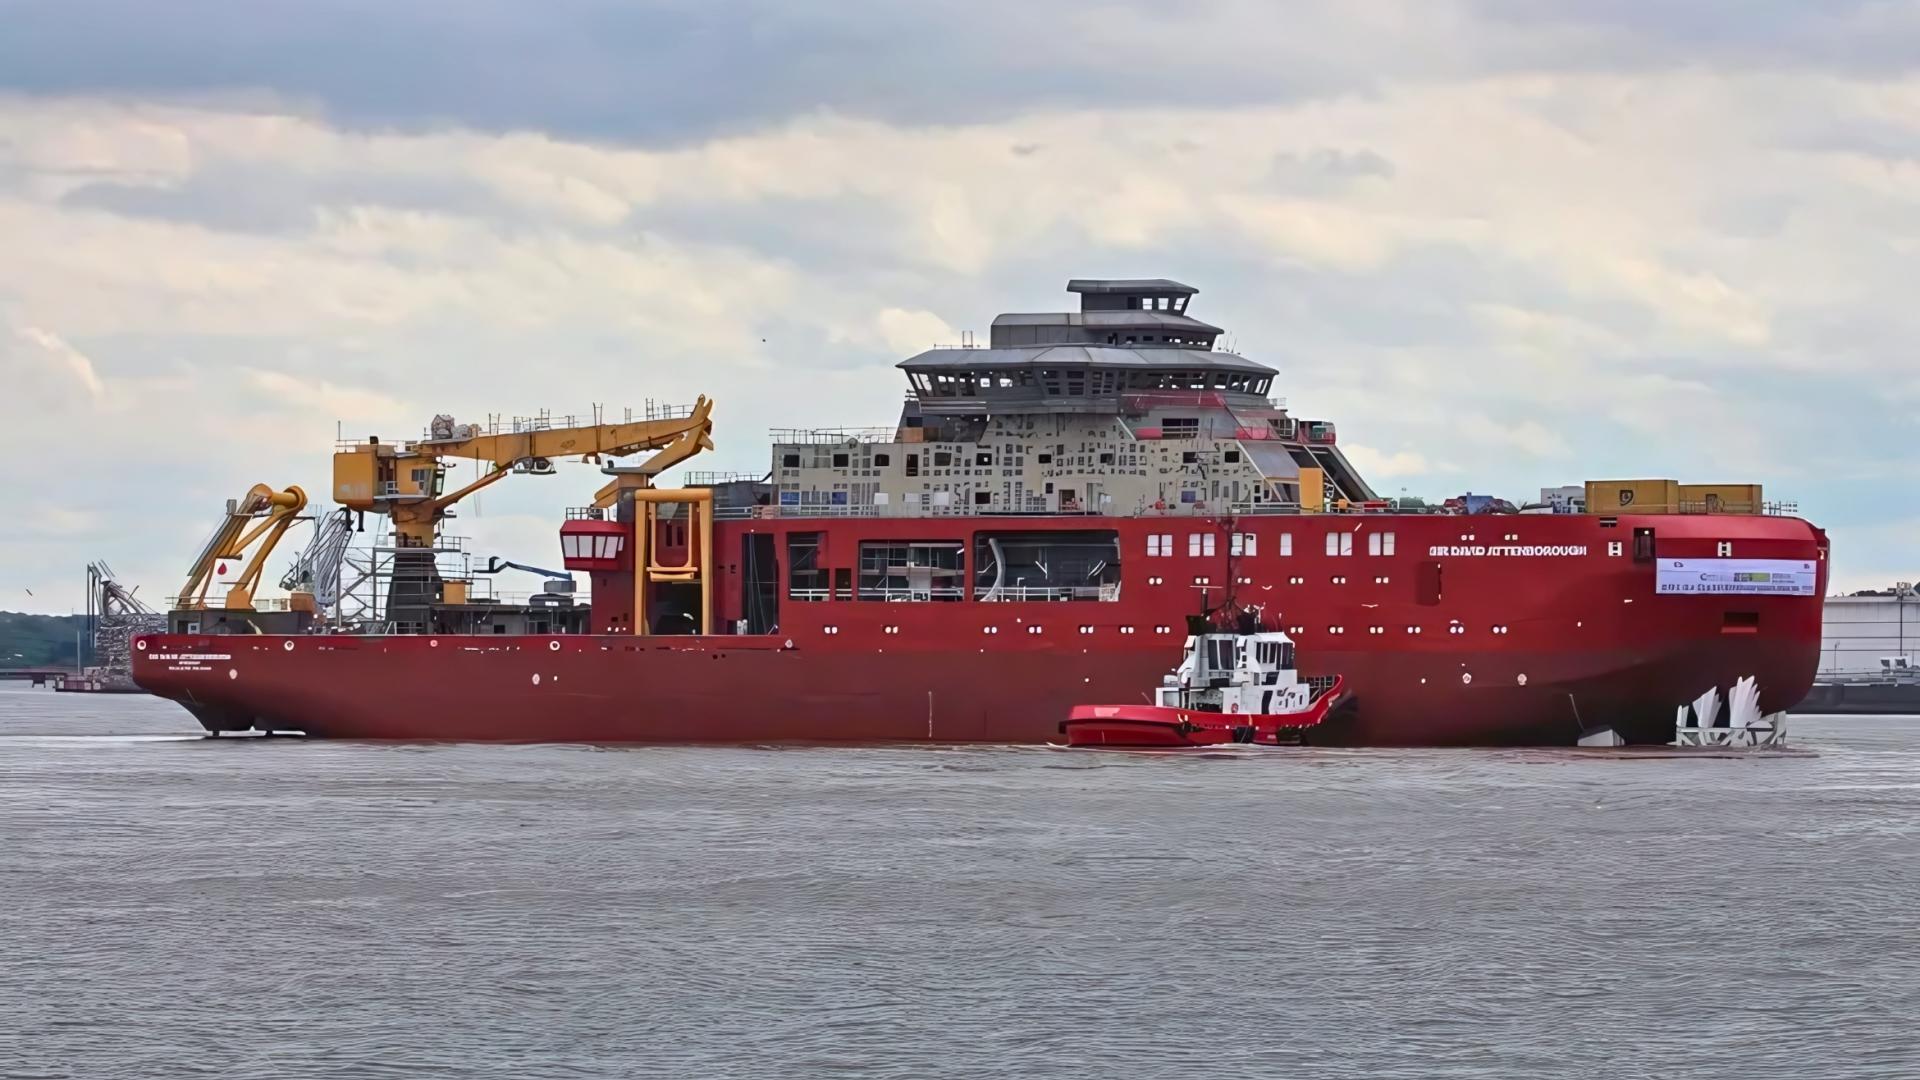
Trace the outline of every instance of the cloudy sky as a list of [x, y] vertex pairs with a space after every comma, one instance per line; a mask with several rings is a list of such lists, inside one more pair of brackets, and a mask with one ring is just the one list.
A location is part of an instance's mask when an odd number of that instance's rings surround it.
[[[903, 386], [894, 362], [1010, 310], [1059, 309], [1069, 276], [1171, 276], [1200, 287], [1195, 314], [1229, 328], [1237, 350], [1273, 365], [1295, 413], [1336, 420], [1347, 449], [1386, 493], [1530, 495], [1543, 485], [1621, 475], [1764, 483], [1834, 535], [1836, 583], [1867, 588], [1920, 572], [1920, 3], [1792, 0], [1425, 0], [1414, 2], [875, 0], [267, 2], [0, 0], [0, 584], [0, 609], [67, 611], [80, 603], [83, 563], [104, 557], [149, 597], [171, 594], [223, 501], [259, 481], [325, 493], [334, 434], [410, 436], [438, 411], [466, 418], [715, 396], [718, 450], [703, 467], [764, 470], [767, 427], [890, 424]], [[599, 477], [576, 467], [496, 487], [458, 523], [481, 547], [551, 563], [559, 508], [584, 502]]]

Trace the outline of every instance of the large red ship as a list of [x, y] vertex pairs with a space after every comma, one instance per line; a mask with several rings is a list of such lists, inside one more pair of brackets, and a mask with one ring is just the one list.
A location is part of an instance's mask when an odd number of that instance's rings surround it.
[[[911, 387], [898, 425], [881, 430], [777, 431], [769, 473], [659, 489], [652, 479], [710, 444], [708, 403], [619, 422], [458, 425], [443, 416], [419, 441], [345, 444], [335, 456], [335, 512], [295, 568], [285, 611], [252, 602], [257, 566], [236, 563], [246, 538], [285, 529], [306, 498], [261, 488], [230, 510], [173, 613], [169, 631], [133, 641], [137, 683], [184, 705], [210, 732], [269, 731], [368, 739], [654, 742], [1044, 742], [1077, 702], [1146, 700], [1182, 647], [1187, 615], [1226, 603], [1255, 608], [1298, 643], [1302, 677], [1345, 677], [1346, 696], [1310, 741], [1346, 745], [1568, 744], [1608, 728], [1630, 743], [1672, 740], [1676, 708], [1748, 675], [1760, 678], [1763, 711], [1789, 709], [1809, 690], [1817, 663], [1828, 544], [1820, 529], [1762, 504], [1757, 486], [1602, 480], [1524, 510], [1478, 498], [1415, 512], [1380, 501], [1341, 450], [1332, 423], [1296, 419], [1269, 394], [1275, 370], [1216, 347], [1221, 330], [1189, 315], [1192, 287], [1153, 280], [1073, 280], [1081, 311], [997, 317], [988, 347], [937, 348], [902, 362]], [[446, 523], [453, 502], [486, 483], [578, 456], [600, 461], [610, 480], [558, 528], [566, 570], [590, 578], [591, 601], [574, 602], [561, 583], [527, 604], [491, 600]], [[364, 563], [343, 562], [338, 545], [370, 514], [390, 524]], [[449, 493], [448, 458], [482, 461], [481, 479]], [[224, 598], [206, 599], [207, 578], [240, 575]], [[638, 466], [616, 462], [644, 448], [657, 452]], [[372, 583], [357, 609], [347, 595]]]

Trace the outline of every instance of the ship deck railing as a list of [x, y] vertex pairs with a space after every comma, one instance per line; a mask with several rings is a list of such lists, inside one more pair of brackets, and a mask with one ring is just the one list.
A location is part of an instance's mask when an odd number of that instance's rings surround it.
[[832, 445], [892, 443], [899, 441], [899, 430], [893, 427], [843, 427], [810, 429], [778, 428], [769, 429], [769, 437], [773, 443], [783, 445]]
[[[292, 610], [289, 598], [282, 597], [254, 598], [251, 610], [255, 612], [284, 612]], [[205, 610], [220, 614], [227, 614], [230, 610], [220, 606], [225, 594], [217, 595], [211, 589], [206, 597], [195, 600], [196, 610]], [[176, 595], [163, 598], [168, 611], [188, 610], [183, 604], [183, 600], [188, 599]]]
[[682, 482], [689, 486], [714, 486], [724, 484], [742, 482], [759, 483], [768, 480], [766, 472], [752, 472], [713, 470], [689, 471]]
[[1117, 602], [1120, 596], [1120, 586], [1116, 583], [1090, 586], [1004, 586], [997, 588], [989, 586], [976, 586], [973, 599], [982, 602], [1065, 602], [1074, 601]]
[[714, 509], [715, 520], [851, 518], [938, 518], [956, 517], [994, 519], [1073, 517], [1150, 517], [1299, 515], [1302, 508], [1296, 503], [1264, 502], [1200, 508], [1193, 514], [1177, 514], [1171, 508], [1164, 510], [1144, 509], [1128, 511], [1115, 508], [1006, 509], [985, 507], [973, 504], [940, 506], [855, 504], [722, 506]]

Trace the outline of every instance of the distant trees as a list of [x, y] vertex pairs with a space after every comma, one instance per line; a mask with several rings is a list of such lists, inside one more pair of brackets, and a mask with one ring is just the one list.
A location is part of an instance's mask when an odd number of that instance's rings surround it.
[[77, 615], [58, 616], [9, 612], [0, 612], [0, 668], [71, 667], [75, 664], [75, 636], [85, 632], [85, 618]]

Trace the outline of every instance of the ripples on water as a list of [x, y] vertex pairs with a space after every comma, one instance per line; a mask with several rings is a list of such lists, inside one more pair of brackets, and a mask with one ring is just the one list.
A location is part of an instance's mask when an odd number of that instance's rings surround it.
[[1568, 752], [1306, 751], [1253, 760], [1189, 761], [1007, 749], [769, 750], [365, 745], [199, 738], [183, 711], [146, 698], [72, 698], [0, 688], [0, 1077], [765, 1077], [1902, 1077], [1920, 1076], [1920, 719], [1798, 719], [1794, 739], [1819, 755], [1775, 760], [1632, 760]]

